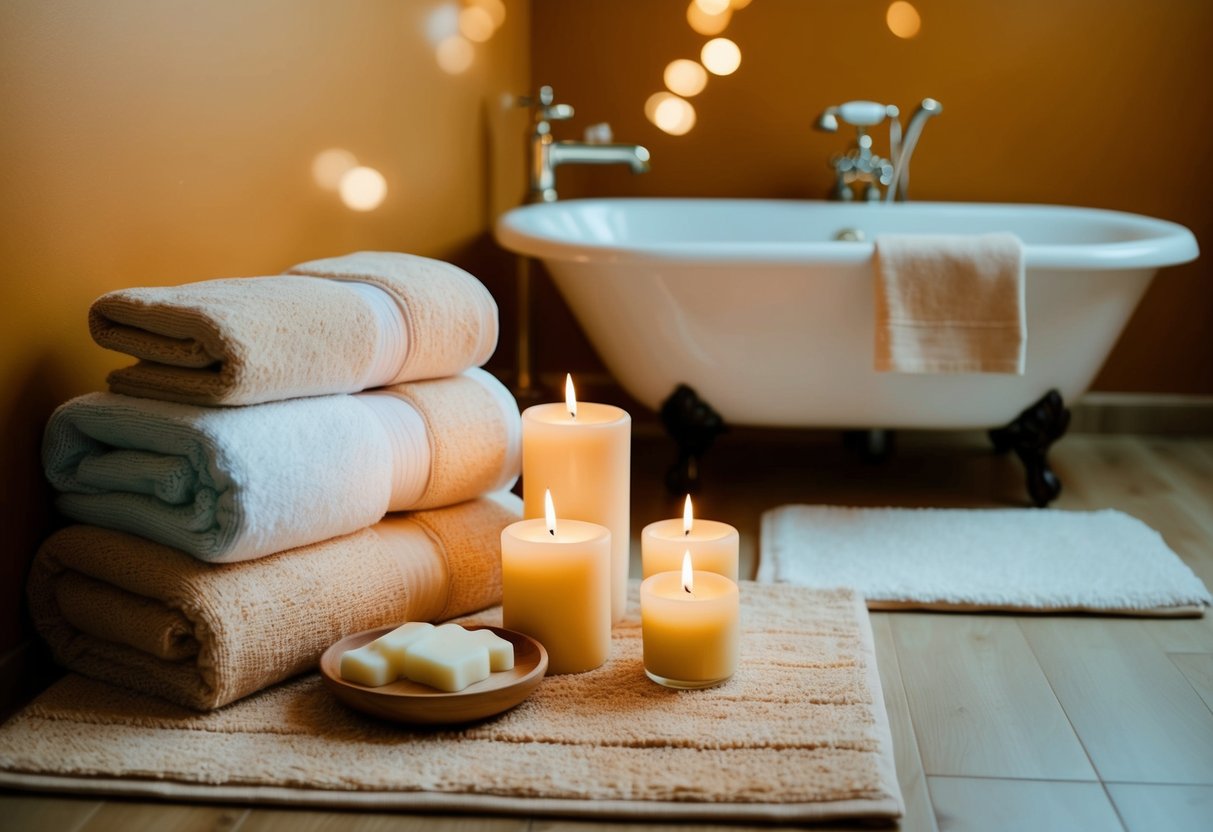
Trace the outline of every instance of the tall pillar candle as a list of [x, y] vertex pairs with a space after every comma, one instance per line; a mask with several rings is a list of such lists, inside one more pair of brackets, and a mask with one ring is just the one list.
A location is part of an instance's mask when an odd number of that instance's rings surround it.
[[642, 556], [642, 578], [647, 578], [660, 572], [680, 570], [684, 553], [690, 551], [696, 570], [720, 574], [735, 582], [738, 578], [739, 566], [739, 534], [736, 528], [726, 523], [693, 517], [691, 499], [687, 496], [683, 518], [656, 521], [644, 527], [641, 534]]
[[503, 626], [536, 638], [547, 649], [550, 673], [575, 673], [593, 669], [604, 663], [609, 655], [611, 635], [611, 534], [603, 525], [554, 517], [554, 509], [547, 518], [518, 521], [502, 531]]
[[562, 517], [601, 524], [611, 531], [611, 621], [619, 621], [625, 613], [630, 554], [630, 415], [620, 408], [605, 404], [578, 403], [575, 399], [570, 378], [566, 387], [566, 402], [538, 405], [527, 408], [522, 415], [524, 518], [543, 517], [543, 490], [551, 490]]

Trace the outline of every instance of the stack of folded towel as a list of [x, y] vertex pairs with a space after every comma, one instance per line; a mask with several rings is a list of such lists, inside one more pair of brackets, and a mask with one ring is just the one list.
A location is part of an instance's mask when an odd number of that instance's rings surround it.
[[172, 287], [121, 290], [98, 298], [90, 312], [90, 330], [98, 344], [136, 356], [138, 363], [109, 375], [110, 392], [79, 396], [56, 409], [46, 428], [42, 458], [61, 513], [80, 523], [49, 537], [34, 560], [28, 588], [33, 620], [61, 663], [77, 671], [201, 709], [216, 708], [313, 666], [325, 647], [349, 633], [408, 620], [439, 620], [490, 606], [500, 601], [499, 531], [520, 516], [521, 503], [508, 492], [520, 469], [520, 421], [516, 401], [498, 381], [480, 368], [497, 345], [497, 308], [483, 284], [453, 265], [405, 254], [362, 253], [302, 264], [281, 276], [217, 280]]

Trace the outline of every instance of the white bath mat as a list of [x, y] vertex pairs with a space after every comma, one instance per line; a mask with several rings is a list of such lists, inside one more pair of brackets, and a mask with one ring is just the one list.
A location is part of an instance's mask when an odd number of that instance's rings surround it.
[[1200, 616], [1213, 599], [1199, 578], [1173, 552], [1158, 533], [1135, 518], [1115, 510], [1089, 512], [1025, 509], [995, 510], [864, 508], [788, 505], [763, 513], [758, 580], [818, 587], [851, 587], [863, 594], [870, 609], [928, 609], [961, 611], [1088, 612], [1151, 616]]

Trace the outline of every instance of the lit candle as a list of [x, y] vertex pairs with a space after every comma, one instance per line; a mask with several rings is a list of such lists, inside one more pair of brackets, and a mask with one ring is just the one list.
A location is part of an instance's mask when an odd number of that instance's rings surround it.
[[656, 683], [675, 688], [702, 688], [721, 683], [733, 675], [738, 665], [740, 618], [738, 589], [736, 583], [716, 573], [692, 570], [691, 552], [685, 552], [681, 571], [662, 572], [645, 579], [640, 588], [644, 667], [646, 674]]
[[738, 580], [739, 536], [737, 529], [726, 523], [694, 518], [690, 495], [685, 500], [683, 518], [658, 521], [645, 526], [641, 534], [642, 554], [642, 577], [647, 578], [660, 572], [676, 571], [680, 568], [684, 551], [691, 551], [696, 569], [722, 575], [733, 581]]
[[550, 673], [574, 673], [590, 670], [603, 664], [609, 655], [611, 634], [611, 533], [607, 528], [594, 523], [556, 518], [550, 490], [545, 493], [545, 517], [512, 523], [502, 531], [503, 626], [536, 638], [547, 649]]
[[625, 613], [629, 572], [630, 542], [629, 510], [630, 496], [630, 415], [620, 408], [603, 404], [577, 403], [570, 375], [566, 380], [566, 402], [531, 406], [522, 413], [522, 437], [524, 518], [543, 517], [543, 489], [550, 488], [560, 501], [562, 517], [597, 523], [607, 527], [611, 537], [611, 621], [619, 621]]

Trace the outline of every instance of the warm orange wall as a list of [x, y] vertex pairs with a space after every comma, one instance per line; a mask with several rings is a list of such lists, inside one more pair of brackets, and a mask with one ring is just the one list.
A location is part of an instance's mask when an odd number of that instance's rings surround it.
[[[558, 127], [558, 138], [577, 138], [588, 123], [610, 121], [618, 141], [645, 143], [653, 154], [652, 172], [640, 177], [610, 168], [562, 169], [557, 176], [561, 197], [604, 195], [688, 195], [820, 198], [832, 183], [827, 158], [845, 145], [842, 136], [814, 132], [810, 126], [823, 107], [856, 98], [898, 104], [906, 114], [926, 95], [940, 99], [946, 112], [928, 125], [913, 162], [911, 195], [917, 199], [1059, 203], [1126, 210], [1177, 221], [1193, 230], [1206, 253], [1201, 261], [1161, 272], [1097, 380], [1096, 389], [1213, 394], [1213, 113], [1213, 3], [1196, 0], [915, 0], [924, 24], [915, 40], [898, 40], [883, 24], [887, 0], [756, 0], [734, 15], [725, 34], [741, 46], [743, 61], [735, 75], [713, 79], [694, 100], [699, 123], [683, 138], [664, 135], [641, 112], [646, 97], [662, 88], [662, 69], [674, 58], [696, 58], [706, 37], [694, 33], [686, 22], [687, 0], [533, 0], [533, 74], [536, 84], [552, 84], [558, 100], [575, 105], [577, 118]], [[564, 370], [569, 352], [560, 335], [538, 333], [540, 369]], [[560, 319], [565, 311], [545, 287], [544, 316]], [[887, 133], [878, 127], [878, 149], [886, 148]]]
[[[472, 69], [456, 77], [440, 72], [424, 31], [432, 0], [256, 0], [212, 3], [175, 0], [9, 0], [0, 5], [0, 195], [0, 316], [0, 522], [5, 556], [0, 561], [0, 655], [18, 639], [18, 599], [23, 569], [52, 520], [37, 458], [42, 426], [54, 405], [74, 395], [103, 387], [107, 370], [129, 362], [92, 344], [84, 322], [90, 301], [110, 289], [228, 276], [273, 273], [306, 259], [370, 248], [410, 251], [450, 259], [470, 268], [509, 302], [512, 264], [485, 237], [493, 216], [523, 193], [525, 112], [502, 109], [502, 95], [529, 87], [529, 2], [509, 0], [505, 25], [477, 51]], [[313, 182], [309, 166], [318, 151], [343, 146], [387, 177], [387, 201], [374, 213], [354, 213]]]

